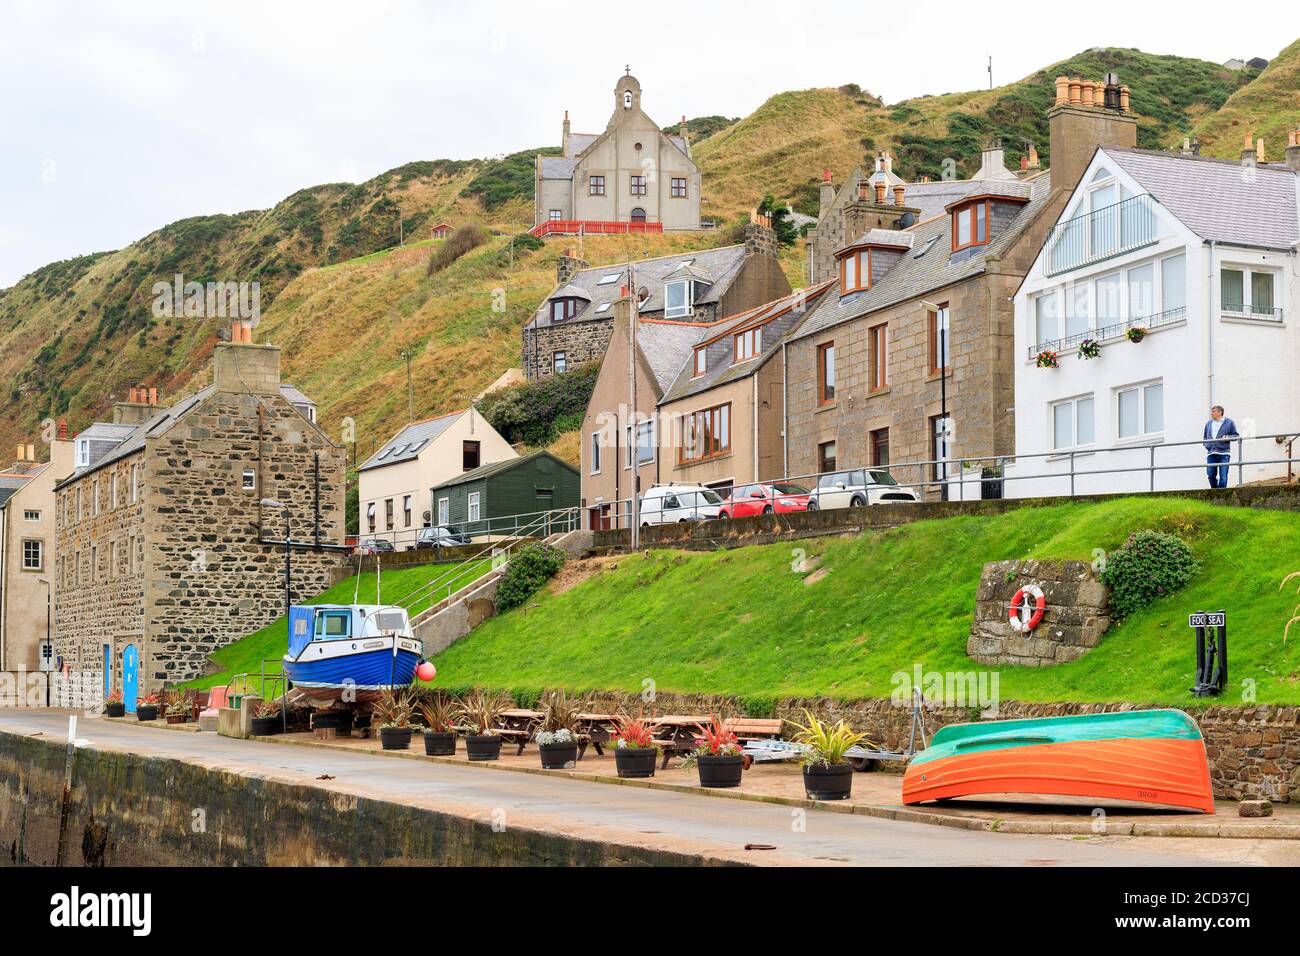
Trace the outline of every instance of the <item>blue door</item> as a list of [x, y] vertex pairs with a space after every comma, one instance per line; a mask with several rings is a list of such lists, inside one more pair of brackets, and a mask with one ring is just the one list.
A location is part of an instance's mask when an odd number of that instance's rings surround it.
[[138, 653], [134, 644], [128, 644], [123, 651], [123, 676], [122, 687], [125, 709], [126, 713], [135, 713], [137, 707], [138, 685]]
[[103, 644], [103, 694], [106, 700], [112, 689], [112, 646], [109, 644]]

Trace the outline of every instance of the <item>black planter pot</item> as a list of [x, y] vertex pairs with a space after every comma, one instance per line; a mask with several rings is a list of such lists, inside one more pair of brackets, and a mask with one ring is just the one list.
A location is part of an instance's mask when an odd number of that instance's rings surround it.
[[743, 755], [707, 755], [698, 757], [698, 770], [700, 786], [708, 788], [727, 788], [739, 786], [743, 769], [744, 759]]
[[618, 776], [622, 778], [646, 778], [654, 775], [659, 754], [658, 750], [654, 748], [615, 748], [616, 767]]
[[380, 727], [381, 748], [385, 750], [405, 750], [409, 748], [413, 732], [412, 727]]
[[137, 707], [136, 716], [139, 721], [151, 721], [156, 719], [158, 715], [158, 709], [157, 705], [152, 705], [142, 704]]
[[538, 748], [542, 769], [560, 769], [571, 768], [577, 761], [578, 744], [574, 742], [569, 743], [539, 744]]
[[252, 717], [250, 731], [253, 736], [269, 736], [279, 733], [282, 727], [281, 717], [278, 715], [263, 717]]
[[499, 759], [503, 738], [496, 735], [472, 735], [465, 736], [466, 753], [470, 761], [483, 761]]
[[426, 755], [450, 756], [456, 753], [456, 734], [452, 732], [435, 732], [426, 730], [423, 735]]
[[803, 770], [803, 776], [807, 797], [816, 800], [840, 800], [849, 798], [851, 794], [853, 768], [849, 763], [844, 764], [810, 767], [806, 765]]
[[114, 718], [123, 717], [125, 713], [125, 707], [124, 703], [105, 703], [105, 716]]

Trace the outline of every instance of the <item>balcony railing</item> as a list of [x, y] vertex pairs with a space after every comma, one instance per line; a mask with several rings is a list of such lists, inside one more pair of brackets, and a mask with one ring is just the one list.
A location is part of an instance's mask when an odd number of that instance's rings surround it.
[[628, 234], [659, 234], [663, 232], [663, 223], [657, 222], [575, 220], [548, 220], [534, 226], [529, 232], [536, 237], [545, 237], [549, 235], [605, 235]]
[[1157, 226], [1153, 198], [1148, 194], [1141, 194], [1063, 222], [1053, 227], [1045, 245], [1048, 254], [1046, 274], [1056, 275], [1154, 243], [1157, 238]]
[[1242, 318], [1262, 321], [1282, 323], [1284, 316], [1282, 307], [1277, 308], [1224, 302], [1221, 307], [1222, 315], [1232, 318]]
[[1102, 344], [1126, 336], [1129, 328], [1140, 328], [1147, 331], [1181, 322], [1186, 318], [1186, 309], [1181, 307], [1150, 316], [1133, 318], [1121, 323], [1117, 323], [1065, 337], [1033, 345], [1028, 348], [1028, 358], [1033, 361], [1040, 354], [1047, 351], [1058, 352], [1079, 346], [1085, 339], [1093, 339]]

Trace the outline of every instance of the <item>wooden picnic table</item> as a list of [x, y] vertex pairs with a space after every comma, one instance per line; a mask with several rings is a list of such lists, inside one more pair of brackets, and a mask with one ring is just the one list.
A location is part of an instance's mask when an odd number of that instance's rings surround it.
[[666, 715], [651, 719], [650, 724], [656, 741], [663, 751], [663, 758], [660, 769], [666, 769], [670, 756], [687, 754], [693, 749], [701, 727], [708, 724], [712, 718], [696, 715]]
[[594, 747], [598, 755], [604, 755], [602, 745], [608, 742], [614, 735], [618, 727], [619, 720], [618, 715], [599, 713], [580, 713], [578, 716], [580, 732], [580, 745], [579, 760], [585, 751], [585, 747], [589, 744]]

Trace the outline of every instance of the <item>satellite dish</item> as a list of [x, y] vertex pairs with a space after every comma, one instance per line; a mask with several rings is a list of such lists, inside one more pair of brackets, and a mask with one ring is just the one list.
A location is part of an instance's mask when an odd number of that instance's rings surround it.
[[642, 301], [646, 300], [649, 296], [649, 289], [643, 285], [637, 289], [638, 299]]
[[899, 219], [898, 224], [900, 229], [905, 229], [911, 227], [916, 221], [915, 213], [910, 212], [906, 212]]

